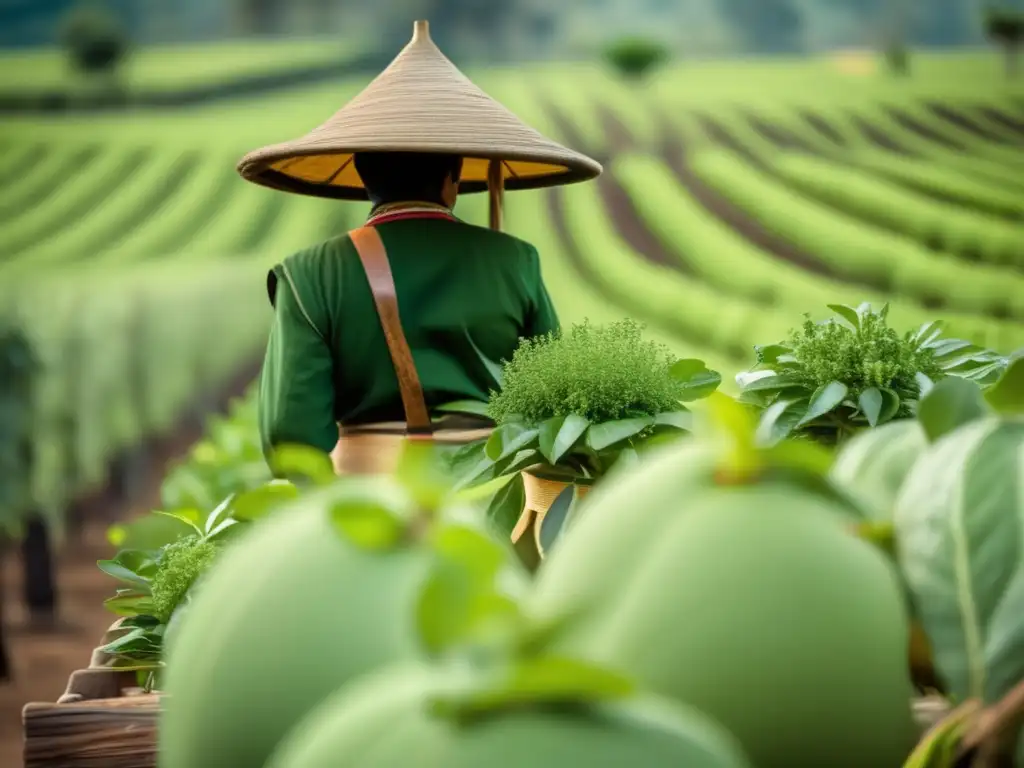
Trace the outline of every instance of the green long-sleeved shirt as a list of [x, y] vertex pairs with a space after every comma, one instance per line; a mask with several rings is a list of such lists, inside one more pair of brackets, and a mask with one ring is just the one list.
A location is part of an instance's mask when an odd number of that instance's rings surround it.
[[[386, 222], [377, 226], [391, 262], [402, 323], [429, 407], [459, 399], [485, 401], [496, 386], [493, 365], [510, 358], [520, 338], [541, 335], [558, 329], [559, 321], [542, 279], [538, 254], [533, 246], [509, 235], [456, 221], [441, 219], [412, 219]], [[268, 274], [268, 290], [275, 312], [259, 386], [259, 420], [264, 453], [283, 443], [303, 444], [330, 452], [338, 439], [337, 425], [405, 420], [397, 380], [365, 273], [350, 238], [345, 234], [288, 257]]]

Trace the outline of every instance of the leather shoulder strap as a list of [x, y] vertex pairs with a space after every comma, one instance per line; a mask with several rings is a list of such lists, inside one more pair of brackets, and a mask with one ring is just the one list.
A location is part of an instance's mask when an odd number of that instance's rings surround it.
[[372, 227], [361, 227], [350, 232], [350, 237], [358, 253], [368, 280], [397, 378], [406, 418], [408, 434], [432, 434], [433, 430], [415, 363], [401, 324], [394, 281], [385, 247], [378, 231]]

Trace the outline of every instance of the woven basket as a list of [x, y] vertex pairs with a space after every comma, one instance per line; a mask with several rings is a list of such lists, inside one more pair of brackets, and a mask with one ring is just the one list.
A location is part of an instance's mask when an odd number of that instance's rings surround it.
[[591, 490], [591, 486], [547, 479], [525, 469], [521, 474], [524, 486], [525, 500], [524, 508], [511, 536], [512, 541], [525, 564], [532, 568], [536, 567], [545, 556], [541, 535], [543, 523], [552, 506], [561, 493], [575, 484], [578, 498], [584, 498]]
[[[362, 425], [357, 428], [346, 428], [339, 426], [339, 439], [331, 455], [336, 475], [392, 474], [397, 468], [407, 438], [404, 433], [405, 425], [402, 421]], [[493, 430], [492, 426], [477, 428], [442, 428], [435, 431], [429, 440], [438, 446], [455, 448], [488, 437]]]

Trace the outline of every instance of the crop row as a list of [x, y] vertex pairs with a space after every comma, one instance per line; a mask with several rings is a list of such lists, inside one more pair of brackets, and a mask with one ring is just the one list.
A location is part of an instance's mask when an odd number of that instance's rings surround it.
[[234, 157], [222, 153], [194, 151], [182, 152], [172, 148], [119, 146], [112, 143], [101, 147], [69, 145], [34, 154], [27, 166], [20, 146], [9, 147], [0, 156], [0, 226], [5, 236], [0, 241], [0, 262], [6, 275], [27, 275], [45, 268], [84, 259], [94, 264], [117, 265], [141, 259], [192, 253], [204, 257], [287, 250], [333, 232], [345, 217], [322, 201], [281, 196], [243, 182], [232, 169]]
[[[1016, 272], [1019, 254], [1013, 239], [1019, 235], [1018, 224], [958, 208], [960, 215], [941, 224], [945, 248], [978, 255], [979, 246], [992, 261], [1008, 260], [1007, 267], [989, 267], [961, 262], [951, 254], [936, 253], [913, 241], [936, 237], [924, 228], [905, 221], [900, 210], [893, 211], [889, 229], [904, 230], [900, 235], [869, 224], [870, 217], [850, 206], [799, 193], [778, 181], [779, 174], [767, 174], [729, 154], [701, 152], [695, 154], [712, 186], [740, 204], [742, 212], [820, 261], [813, 271], [769, 253], [701, 206], [655, 158], [617, 157], [611, 165], [617, 182], [624, 186], [648, 227], [677, 258], [688, 282], [705, 281], [706, 297], [724, 298], [723, 308], [735, 297], [751, 300], [767, 309], [779, 307], [790, 320], [827, 302], [889, 299], [897, 324], [910, 326], [938, 316], [947, 321], [951, 332], [1000, 349], [1012, 349], [1024, 343], [1024, 328], [1014, 320], [1005, 320], [991, 315], [1019, 315], [1022, 275]], [[849, 163], [791, 155], [774, 158], [778, 164], [812, 162], [837, 173], [858, 173], [863, 181], [881, 186], [886, 182]], [[933, 213], [941, 203], [889, 181], [887, 189]], [[616, 244], [600, 248], [595, 236], [587, 253], [597, 272], [606, 272], [607, 253], [622, 253]], [[630, 304], [652, 310], [647, 281], [638, 280]], [[621, 294], [631, 284], [623, 269], [612, 281]], [[695, 327], [680, 329], [678, 313], [667, 322], [686, 333], [709, 337]], [[939, 277], [907, 266], [907, 255], [921, 267], [939, 268]], [[651, 265], [637, 263], [634, 270], [643, 273]], [[942, 168], [919, 164], [925, 173]], [[595, 217], [608, 215], [592, 206]], [[750, 178], [760, 183], [755, 194]], [[994, 225], [985, 231], [977, 222]], [[810, 133], [816, 129], [805, 123], [803, 128]], [[576, 126], [584, 120], [576, 112]], [[737, 184], [746, 194], [736, 194]]]

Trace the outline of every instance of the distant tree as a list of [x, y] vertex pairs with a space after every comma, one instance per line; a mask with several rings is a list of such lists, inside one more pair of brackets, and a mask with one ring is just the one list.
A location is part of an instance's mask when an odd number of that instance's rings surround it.
[[624, 76], [637, 79], [642, 78], [655, 68], [666, 62], [670, 58], [668, 49], [657, 41], [640, 37], [630, 37], [617, 40], [609, 44], [604, 50], [603, 55], [606, 61]]
[[804, 19], [799, 5], [793, 0], [719, 0], [720, 12], [735, 30], [747, 50], [758, 53], [779, 53], [800, 51], [803, 47]]
[[1017, 71], [1019, 50], [1024, 44], [1024, 11], [1011, 8], [988, 8], [985, 14], [984, 25], [987, 36], [994, 43], [1002, 47], [1005, 55], [1005, 68], [1008, 77], [1014, 77]]
[[[32, 507], [32, 476], [33, 462], [32, 401], [37, 362], [29, 340], [13, 321], [4, 321], [0, 328], [0, 555], [9, 553], [8, 544], [22, 536], [24, 522]], [[0, 682], [11, 678], [10, 660], [5, 642], [3, 615], [3, 589], [0, 583]]]
[[129, 40], [126, 32], [116, 16], [103, 3], [86, 0], [72, 7], [63, 20], [60, 35], [61, 41], [73, 64], [80, 71], [91, 74], [114, 74], [129, 51]]

